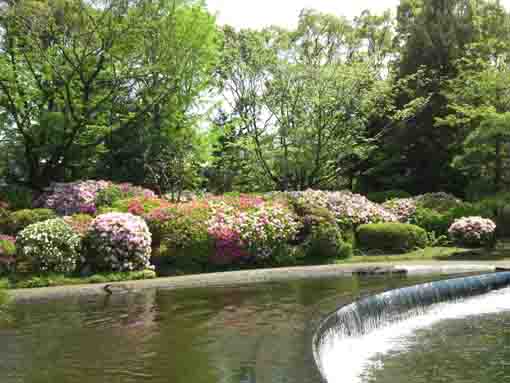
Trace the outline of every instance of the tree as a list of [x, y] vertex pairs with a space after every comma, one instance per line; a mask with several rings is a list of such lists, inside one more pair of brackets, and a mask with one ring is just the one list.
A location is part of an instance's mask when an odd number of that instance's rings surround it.
[[198, 4], [172, 1], [153, 2], [143, 1], [130, 3], [124, 0], [112, 0], [89, 2], [69, 0], [58, 3], [26, 0], [9, 4], [2, 12], [0, 20], [3, 31], [1, 45], [3, 51], [0, 60], [0, 112], [2, 116], [4, 134], [9, 140], [23, 171], [14, 176], [36, 188], [42, 188], [52, 181], [93, 175], [104, 154], [116, 151], [112, 147], [114, 134], [142, 127], [149, 133], [145, 136], [169, 139], [165, 129], [172, 129], [179, 125], [187, 126], [190, 110], [210, 78], [206, 75], [214, 63], [216, 31], [213, 18]]
[[[296, 31], [288, 31], [276, 28], [267, 29], [261, 32], [225, 30], [224, 64], [222, 72], [226, 99], [230, 102], [232, 114], [238, 118], [241, 128], [240, 140], [249, 156], [255, 159], [266, 181], [279, 190], [350, 186], [352, 176], [349, 164], [353, 159], [366, 158], [374, 148], [375, 139], [368, 134], [368, 120], [383, 113], [394, 115], [389, 95], [393, 92], [389, 76], [385, 78], [387, 41], [390, 36], [387, 24], [379, 19], [371, 27], [369, 15], [357, 21], [361, 27], [346, 19], [304, 10]], [[380, 25], [384, 33], [377, 30]]]

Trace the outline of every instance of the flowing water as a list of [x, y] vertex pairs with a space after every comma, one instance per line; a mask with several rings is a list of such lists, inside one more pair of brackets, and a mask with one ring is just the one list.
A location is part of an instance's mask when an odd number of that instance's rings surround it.
[[[311, 344], [315, 331], [326, 315], [353, 300], [387, 290], [429, 281], [431, 277], [411, 278], [377, 278], [359, 279], [355, 277], [324, 280], [308, 280], [230, 288], [200, 289], [176, 291], [147, 291], [142, 293], [15, 304], [11, 314], [15, 325], [0, 329], [0, 383], [129, 383], [133, 382], [172, 383], [317, 383], [321, 380], [314, 363]], [[342, 366], [342, 382], [348, 383], [361, 376], [362, 382], [506, 382], [504, 365], [509, 359], [509, 316], [499, 307], [464, 321], [465, 315], [447, 315], [439, 321], [431, 319], [421, 325], [406, 324], [406, 330], [371, 338], [352, 347], [361, 347], [366, 352], [357, 375], [353, 373], [360, 348], [338, 355], [335, 365]], [[479, 297], [476, 306], [493, 304]], [[464, 380], [464, 374], [474, 375], [479, 380]], [[500, 294], [510, 294], [500, 291], [493, 297], [500, 303]], [[381, 348], [377, 349], [375, 339], [383, 339]], [[486, 375], [476, 366], [484, 363]], [[473, 372], [467, 373], [466, 364]], [[459, 345], [463, 353], [457, 352]]]

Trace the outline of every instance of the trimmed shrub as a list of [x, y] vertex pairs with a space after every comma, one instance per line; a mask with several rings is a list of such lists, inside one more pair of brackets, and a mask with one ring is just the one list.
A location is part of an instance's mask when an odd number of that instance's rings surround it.
[[451, 238], [455, 243], [466, 246], [473, 246], [477, 247], [484, 246], [489, 247], [494, 245], [496, 240], [495, 235], [496, 229], [496, 225], [492, 220], [479, 217], [465, 217], [455, 221], [450, 227], [448, 231]]
[[360, 226], [357, 232], [359, 248], [370, 251], [393, 252], [407, 252], [418, 248], [422, 248], [426, 247], [427, 241], [427, 234], [425, 230], [415, 225], [399, 223], [387, 223], [383, 224], [369, 224]]
[[368, 193], [367, 198], [371, 201], [377, 203], [382, 203], [395, 199], [406, 199], [411, 197], [411, 194], [405, 191], [401, 190], [387, 190], [389, 191], [374, 192]]
[[7, 216], [2, 219], [0, 226], [3, 232], [10, 235], [16, 235], [22, 230], [28, 226], [35, 223], [45, 221], [56, 217], [55, 212], [49, 209], [26, 209], [13, 212]]
[[15, 238], [10, 236], [0, 235], [0, 275], [3, 275], [9, 273], [14, 270], [16, 249], [15, 242]]
[[151, 245], [151, 234], [145, 221], [140, 217], [127, 213], [108, 213], [96, 217], [92, 222], [86, 235], [84, 240], [86, 261], [93, 269], [100, 271], [131, 271], [142, 270], [150, 267]]
[[63, 219], [58, 218], [36, 223], [30, 225], [18, 234], [16, 241], [16, 258], [18, 263], [22, 262], [27, 264], [31, 271], [47, 273], [49, 272], [70, 273], [75, 271], [80, 255], [81, 239]]

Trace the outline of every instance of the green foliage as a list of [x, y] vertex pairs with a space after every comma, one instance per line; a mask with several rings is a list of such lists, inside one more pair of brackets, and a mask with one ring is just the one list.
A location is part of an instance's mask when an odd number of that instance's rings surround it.
[[22, 230], [28, 226], [32, 224], [50, 219], [57, 217], [56, 216], [55, 212], [49, 209], [26, 209], [13, 212], [6, 217], [2, 217], [0, 224], [1, 229], [3, 233], [11, 235], [16, 235]]
[[378, 203], [383, 203], [390, 200], [394, 199], [398, 199], [407, 198], [411, 197], [411, 194], [405, 191], [401, 190], [387, 190], [389, 191], [375, 192], [368, 193], [367, 197], [370, 201]]
[[178, 265], [182, 267], [185, 265], [194, 265], [197, 267], [204, 267], [207, 265], [209, 258], [213, 253], [213, 243], [210, 238], [208, 232], [207, 221], [209, 217], [209, 210], [197, 208], [186, 212], [178, 211], [174, 211], [171, 217], [163, 222], [150, 224], [151, 229], [157, 227], [156, 231], [160, 237], [161, 243], [165, 249], [164, 256], [173, 258]]
[[74, 272], [79, 261], [81, 248], [81, 239], [63, 219], [58, 218], [32, 224], [19, 233], [16, 239], [16, 258], [18, 264], [26, 264], [30, 271], [38, 273], [58, 272], [63, 273], [70, 273]]
[[15, 247], [14, 237], [0, 236], [0, 275], [8, 274], [13, 271], [15, 263], [16, 245]]
[[361, 249], [370, 251], [393, 252], [400, 252], [404, 253], [419, 248], [424, 248], [427, 244], [427, 234], [425, 230], [417, 226], [409, 224], [393, 223], [386, 223], [384, 224], [373, 224], [363, 225], [358, 228], [357, 234], [358, 244]]
[[444, 214], [438, 212], [434, 210], [426, 208], [417, 208], [415, 214], [411, 217], [410, 222], [413, 224], [422, 228], [427, 232], [432, 233], [432, 231], [436, 235], [447, 235], [448, 229], [452, 222], [450, 217]]
[[341, 231], [337, 225], [325, 224], [317, 224], [312, 227], [311, 232], [305, 244], [306, 254], [308, 257], [317, 258], [347, 258], [351, 256], [353, 251], [352, 244], [345, 242]]
[[95, 203], [98, 208], [107, 207], [111, 207], [115, 202], [119, 200], [127, 197], [118, 185], [112, 185], [108, 187], [100, 190], [97, 194], [95, 201]]
[[34, 198], [33, 192], [30, 188], [14, 185], [8, 185], [0, 188], [0, 200], [4, 201], [8, 204], [10, 209], [14, 210], [29, 209], [32, 207], [33, 198]]

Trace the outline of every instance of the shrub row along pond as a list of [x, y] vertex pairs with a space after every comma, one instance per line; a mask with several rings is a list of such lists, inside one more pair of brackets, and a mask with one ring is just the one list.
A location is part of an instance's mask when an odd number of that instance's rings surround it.
[[465, 203], [446, 193], [429, 194], [416, 197], [395, 198], [380, 204], [348, 191], [336, 192], [314, 191], [244, 195], [202, 196], [178, 204], [156, 196], [152, 191], [127, 184], [115, 184], [105, 181], [84, 181], [67, 184], [55, 184], [35, 200], [29, 209], [11, 210], [8, 201], [0, 202], [0, 273], [43, 273], [85, 274], [97, 272], [122, 272], [154, 269], [154, 262], [177, 273], [196, 272], [247, 267], [287, 265], [322, 262], [326, 259], [347, 258], [355, 251], [383, 253], [404, 252], [449, 241], [468, 246], [489, 246], [495, 243], [495, 226], [492, 212], [477, 205]]

